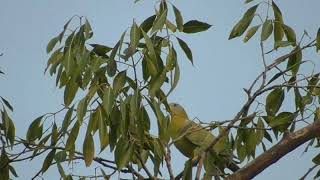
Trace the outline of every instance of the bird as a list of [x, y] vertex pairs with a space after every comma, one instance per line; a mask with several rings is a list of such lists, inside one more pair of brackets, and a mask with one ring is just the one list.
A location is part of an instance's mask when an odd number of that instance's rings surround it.
[[[189, 119], [188, 115], [182, 106], [176, 103], [170, 103], [169, 106], [171, 115], [171, 119], [169, 127], [169, 133], [173, 143], [178, 150], [185, 156], [193, 160], [199, 159], [200, 152], [204, 152], [208, 148], [215, 137], [210, 131], [204, 128], [200, 125]], [[215, 166], [219, 168], [221, 172], [224, 172], [224, 168], [227, 168], [234, 172], [238, 170], [239, 168], [232, 159], [233, 157], [232, 150], [214, 146], [209, 151], [210, 155], [215, 158]]]

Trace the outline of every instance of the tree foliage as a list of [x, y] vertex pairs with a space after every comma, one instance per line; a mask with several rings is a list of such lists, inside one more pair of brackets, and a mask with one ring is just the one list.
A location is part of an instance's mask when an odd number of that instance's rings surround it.
[[[242, 37], [245, 44], [254, 36], [258, 36], [261, 49], [261, 61], [264, 67], [248, 88], [244, 89], [248, 99], [232, 119], [217, 121], [205, 124], [204, 128], [211, 130], [218, 128], [219, 132], [208, 148], [199, 150], [199, 154], [206, 153], [209, 148], [220, 144], [229, 148], [230, 157], [239, 164], [241, 170], [231, 173], [226, 171], [218, 157], [223, 155], [217, 152], [217, 157], [204, 156], [186, 161], [184, 170], [179, 174], [173, 174], [170, 149], [173, 143], [168, 132], [170, 121], [170, 111], [167, 98], [177, 86], [180, 78], [179, 63], [187, 63], [179, 59], [187, 59], [193, 64], [192, 50], [181, 36], [183, 34], [196, 38], [193, 34], [208, 30], [212, 25], [193, 19], [185, 19], [182, 12], [173, 3], [163, 0], [156, 3], [155, 12], [140, 23], [133, 20], [130, 28], [122, 33], [115, 45], [95, 44], [91, 39], [94, 33], [88, 19], [84, 17], [74, 16], [63, 26], [62, 31], [50, 40], [46, 48], [49, 57], [46, 69], [47, 74], [56, 78], [56, 86], [64, 91], [64, 107], [55, 113], [47, 113], [33, 120], [29, 127], [25, 138], [15, 136], [15, 122], [10, 118], [13, 108], [5, 98], [1, 97], [1, 136], [0, 179], [8, 179], [18, 175], [15, 171], [13, 163], [29, 159], [35, 159], [41, 155], [45, 155], [36, 177], [56, 166], [62, 179], [87, 178], [64, 170], [64, 166], [73, 161], [82, 161], [89, 169], [94, 162], [100, 165], [101, 173], [90, 176], [109, 178], [115, 176], [116, 171], [121, 175], [130, 174], [137, 179], [178, 178], [189, 179], [203, 175], [205, 179], [222, 177], [228, 179], [251, 179], [279, 159], [305, 142], [309, 142], [306, 149], [311, 146], [319, 148], [320, 116], [320, 86], [318, 70], [302, 71], [302, 66], [311, 63], [303, 58], [303, 53], [309, 49], [315, 49], [315, 54], [320, 48], [320, 28], [315, 37], [310, 37], [305, 31], [301, 37], [297, 37], [295, 30], [286, 23], [282, 13], [275, 1], [260, 2], [252, 0], [245, 1], [249, 7], [232, 29], [229, 35], [229, 40]], [[296, 106], [292, 109], [282, 107], [285, 100]], [[320, 163], [319, 154], [312, 160], [315, 165], [313, 171]], [[151, 134], [152, 121], [157, 125], [157, 134]], [[273, 44], [273, 49], [265, 53], [264, 44]], [[100, 152], [107, 152], [113, 155], [113, 159], [105, 158]], [[289, 53], [279, 54], [279, 49], [286, 49]], [[267, 148], [266, 141], [273, 143], [273, 147]], [[19, 154], [11, 154], [12, 150], [21, 150]], [[245, 160], [251, 160], [250, 164], [243, 167]], [[55, 119], [57, 114], [64, 115], [62, 119]], [[269, 54], [279, 55], [275, 59], [271, 59]], [[257, 148], [262, 148], [263, 152], [257, 155]], [[191, 174], [196, 165], [197, 175]], [[177, 48], [181, 48], [183, 55], [177, 53]], [[308, 122], [309, 126], [302, 122]]]

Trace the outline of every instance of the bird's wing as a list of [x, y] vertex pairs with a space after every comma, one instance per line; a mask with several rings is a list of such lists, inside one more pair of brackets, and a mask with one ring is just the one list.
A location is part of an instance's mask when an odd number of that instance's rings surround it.
[[194, 144], [200, 148], [203, 149], [207, 148], [209, 144], [213, 141], [214, 137], [211, 133], [198, 124], [192, 121], [190, 121], [185, 127], [183, 131], [185, 132], [185, 138], [193, 144]]

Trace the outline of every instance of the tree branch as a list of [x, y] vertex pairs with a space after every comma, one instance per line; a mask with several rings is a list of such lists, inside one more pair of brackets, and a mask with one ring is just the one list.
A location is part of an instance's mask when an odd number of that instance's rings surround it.
[[275, 163], [284, 156], [304, 143], [310, 140], [315, 137], [320, 135], [320, 120], [315, 122], [295, 132], [285, 135], [280, 142], [279, 142], [267, 151], [262, 154], [255, 159], [247, 165], [225, 179], [229, 180], [234, 180], [251, 179], [262, 172], [264, 170], [271, 165]]

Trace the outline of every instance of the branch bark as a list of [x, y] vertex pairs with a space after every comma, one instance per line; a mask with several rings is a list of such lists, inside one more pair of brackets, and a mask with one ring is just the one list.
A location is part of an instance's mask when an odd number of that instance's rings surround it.
[[306, 142], [317, 136], [320, 136], [320, 121], [315, 122], [295, 132], [284, 135], [280, 142], [279, 142], [268, 150], [259, 156], [251, 162], [231, 175], [226, 178], [226, 180], [245, 180], [254, 178], [255, 176], [259, 174], [268, 167], [276, 162], [287, 154], [301, 145]]

